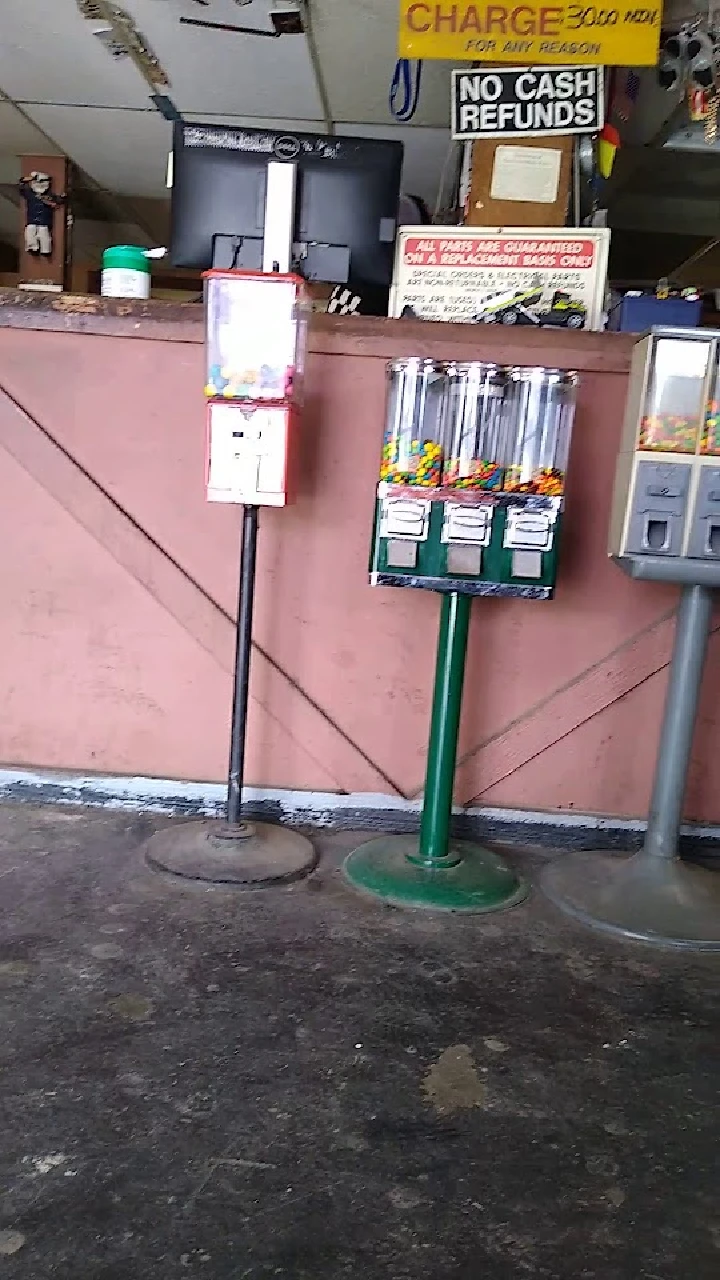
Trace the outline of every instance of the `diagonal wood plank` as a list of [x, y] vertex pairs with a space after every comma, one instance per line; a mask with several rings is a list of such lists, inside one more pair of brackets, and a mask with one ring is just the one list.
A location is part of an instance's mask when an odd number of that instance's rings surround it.
[[[233, 672], [235, 620], [189, 575], [77, 461], [22, 405], [0, 386], [0, 444], [127, 572], [131, 574], [224, 670]], [[337, 780], [338, 789], [402, 794], [400, 788], [372, 760], [263, 649], [254, 644], [254, 664], [266, 687], [277, 687], [283, 711], [282, 720], [264, 701], [258, 704], [304, 752]]]
[[668, 665], [673, 642], [675, 610], [665, 612], [649, 625], [630, 637], [602, 659], [585, 669], [490, 739], [480, 744], [461, 760], [456, 775], [456, 793], [459, 803], [471, 804], [480, 799], [484, 792], [516, 771], [570, 734]]
[[[670, 660], [674, 631], [675, 610], [670, 608], [601, 658], [583, 669], [569, 680], [463, 755], [458, 762], [455, 779], [455, 799], [458, 804], [470, 805], [480, 800], [485, 792], [517, 771], [667, 666]], [[417, 785], [411, 794], [414, 799], [422, 795], [422, 785]]]

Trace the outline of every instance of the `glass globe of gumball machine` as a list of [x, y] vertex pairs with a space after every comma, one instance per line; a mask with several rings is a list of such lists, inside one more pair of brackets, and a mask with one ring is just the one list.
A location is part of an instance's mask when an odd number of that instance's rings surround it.
[[640, 420], [637, 447], [641, 451], [695, 455], [705, 402], [705, 385], [711, 346], [710, 342], [690, 344], [670, 337], [661, 337], [655, 342], [649, 364], [644, 405]]
[[447, 381], [446, 365], [441, 362], [420, 358], [394, 360], [388, 367], [388, 394], [376, 507], [370, 573], [389, 580], [430, 575], [436, 570], [429, 540], [432, 508], [431, 494], [439, 492], [442, 481], [444, 453], [445, 397]]
[[442, 479], [444, 394], [446, 382], [446, 365], [436, 361], [412, 358], [392, 362], [389, 369], [389, 391], [380, 480], [395, 485], [439, 487]]
[[506, 391], [508, 382], [507, 373], [496, 365], [473, 362], [451, 365], [449, 375], [447, 422], [447, 452], [443, 474], [443, 485], [458, 490], [496, 491], [502, 489], [507, 409]]
[[302, 371], [308, 302], [305, 282], [297, 276], [213, 269], [204, 274], [206, 313], [206, 349], [207, 371], [205, 393], [208, 398], [282, 402], [295, 399]]
[[509, 442], [508, 458], [503, 486], [506, 492], [558, 497], [564, 493], [566, 471], [575, 406], [576, 374], [565, 371], [541, 368], [513, 369], [510, 375], [514, 393], [515, 436]]
[[507, 371], [493, 365], [480, 362], [468, 362], [449, 365], [444, 428], [445, 451], [442, 497], [442, 523], [434, 522], [440, 537], [439, 572], [471, 594], [495, 594], [492, 542], [498, 508], [496, 500], [503, 484], [505, 443], [508, 408], [507, 390], [508, 382]]
[[574, 372], [537, 367], [511, 369], [509, 395], [510, 405], [506, 431], [506, 462], [503, 482], [504, 500], [504, 524], [498, 577], [504, 582], [541, 582], [552, 591], [556, 578], [558, 549], [564, 497], [566, 473], [576, 404], [577, 376]]

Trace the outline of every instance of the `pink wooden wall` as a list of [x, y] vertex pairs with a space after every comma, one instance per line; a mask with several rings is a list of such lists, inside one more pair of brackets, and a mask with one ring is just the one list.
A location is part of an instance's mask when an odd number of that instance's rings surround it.
[[[476, 601], [473, 611], [456, 794], [458, 802], [642, 816], [646, 810], [672, 634], [676, 589], [629, 582], [606, 558], [605, 545], [614, 458], [626, 385], [629, 340], [603, 335], [511, 334], [389, 322], [325, 322], [314, 335], [302, 440], [301, 497], [293, 509], [261, 513], [248, 781], [265, 786], [416, 795], [422, 785], [438, 606], [433, 594], [368, 587], [367, 554], [384, 400], [384, 362], [390, 355], [414, 352], [572, 365], [581, 372], [580, 403], [572, 452], [561, 580], [554, 603]], [[197, 323], [186, 326], [128, 325], [128, 337], [0, 326], [0, 534], [3, 546], [0, 633], [4, 684], [0, 763], [201, 780], [222, 779], [226, 769], [240, 512], [205, 502], [202, 350]], [[712, 639], [686, 811], [690, 818], [720, 821], [719, 641]]]

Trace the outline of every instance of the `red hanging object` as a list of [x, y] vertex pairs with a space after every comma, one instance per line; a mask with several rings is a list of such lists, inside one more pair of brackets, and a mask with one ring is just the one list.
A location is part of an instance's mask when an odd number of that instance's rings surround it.
[[604, 180], [610, 177], [614, 163], [616, 151], [620, 146], [620, 136], [616, 127], [610, 124], [605, 124], [598, 136], [597, 149], [597, 157], [598, 169]]
[[690, 87], [687, 92], [688, 104], [688, 109], [690, 120], [695, 123], [703, 121], [707, 117], [709, 104], [707, 92], [701, 88]]

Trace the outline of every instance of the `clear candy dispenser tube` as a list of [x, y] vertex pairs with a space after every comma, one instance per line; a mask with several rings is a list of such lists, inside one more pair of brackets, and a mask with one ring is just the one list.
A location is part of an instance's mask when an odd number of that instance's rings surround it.
[[[706, 415], [705, 390], [712, 345], [711, 341], [659, 336], [653, 340], [651, 361], [641, 419], [638, 445], [639, 449], [690, 454], [695, 454], [700, 435]], [[719, 398], [711, 394], [710, 403]]]
[[272, 401], [278, 402], [297, 397], [297, 375], [302, 370], [305, 329], [302, 293], [304, 283], [291, 276], [266, 275], [228, 271], [205, 272], [206, 348], [206, 396], [233, 400]]
[[541, 368], [517, 368], [510, 371], [509, 410], [507, 429], [507, 462], [503, 487], [506, 491], [556, 496], [564, 492], [566, 470], [575, 411], [577, 374], [565, 371]]
[[447, 381], [447, 366], [443, 363], [423, 358], [409, 358], [392, 361], [388, 369], [389, 389], [380, 479], [388, 483], [437, 488], [442, 480], [444, 425]]
[[497, 366], [478, 362], [449, 365], [445, 438], [446, 452], [443, 476], [444, 485], [460, 489], [496, 490], [502, 488], [507, 411], [506, 390], [509, 381], [506, 372]]
[[716, 347], [715, 354], [715, 362], [711, 379], [709, 394], [706, 401], [700, 452], [707, 456], [720, 456], [720, 347]]

